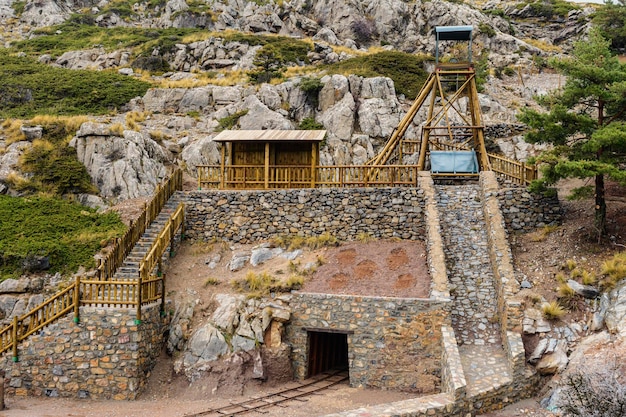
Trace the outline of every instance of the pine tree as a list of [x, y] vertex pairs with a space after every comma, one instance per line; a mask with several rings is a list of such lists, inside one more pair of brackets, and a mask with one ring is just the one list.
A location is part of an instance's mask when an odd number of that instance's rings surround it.
[[568, 78], [562, 89], [541, 98], [540, 102], [549, 112], [542, 113], [527, 109], [517, 117], [530, 127], [524, 139], [531, 143], [553, 144], [552, 149], [540, 155], [537, 162], [544, 163], [542, 167], [543, 178], [533, 185], [538, 188], [545, 184], [553, 184], [563, 178], [594, 178], [596, 184], [592, 187], [582, 187], [574, 191], [573, 197], [587, 196], [595, 192], [595, 225], [599, 235], [605, 234], [606, 228], [605, 176], [626, 185], [626, 67], [610, 52], [610, 42], [603, 38], [597, 28], [590, 30], [588, 39], [576, 43], [571, 57], [551, 60], [550, 64]]

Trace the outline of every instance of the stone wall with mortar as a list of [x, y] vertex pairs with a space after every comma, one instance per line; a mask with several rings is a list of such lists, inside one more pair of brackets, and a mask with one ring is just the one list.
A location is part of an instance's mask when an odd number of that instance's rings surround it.
[[562, 220], [563, 211], [555, 191], [553, 195], [536, 194], [528, 192], [526, 188], [520, 187], [510, 187], [508, 188], [500, 188], [497, 196], [500, 203], [506, 226], [509, 231], [529, 232], [541, 227], [560, 224]]
[[162, 348], [163, 336], [167, 319], [161, 317], [159, 305], [144, 308], [141, 323], [135, 324], [135, 309], [80, 307], [80, 322], [74, 323], [71, 313], [43, 329], [40, 333], [32, 335], [18, 347], [19, 362], [14, 362], [8, 354], [3, 364], [6, 371], [5, 383], [7, 395], [127, 400], [134, 400], [147, 381], [147, 375], [154, 366]]
[[424, 299], [409, 299], [304, 293], [296, 293], [291, 301], [292, 317], [287, 330], [287, 341], [292, 347], [292, 363], [297, 378], [303, 378], [307, 375], [308, 357], [308, 329], [315, 329], [347, 333], [350, 382], [351, 386], [391, 389], [427, 394], [441, 391], [442, 330], [442, 325], [449, 325], [449, 302]]
[[423, 217], [424, 197], [422, 189], [412, 188], [322, 188], [313, 189], [262, 191], [195, 191], [186, 193], [186, 236], [192, 239], [205, 240], [216, 238], [243, 243], [265, 240], [277, 235], [300, 235], [305, 236], [318, 235], [327, 232], [342, 240], [353, 240], [363, 232], [377, 238], [424, 239], [424, 226]]

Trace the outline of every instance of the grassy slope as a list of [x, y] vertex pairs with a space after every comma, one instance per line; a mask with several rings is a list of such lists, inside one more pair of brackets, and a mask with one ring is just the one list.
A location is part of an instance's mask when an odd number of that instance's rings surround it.
[[19, 276], [22, 272], [22, 261], [30, 256], [44, 256], [49, 258], [51, 266], [50, 272], [74, 272], [81, 265], [89, 267], [94, 265], [93, 255], [99, 251], [111, 238], [121, 235], [126, 228], [116, 213], [100, 214], [83, 206], [62, 199], [41, 197], [19, 198], [0, 195], [0, 279]]

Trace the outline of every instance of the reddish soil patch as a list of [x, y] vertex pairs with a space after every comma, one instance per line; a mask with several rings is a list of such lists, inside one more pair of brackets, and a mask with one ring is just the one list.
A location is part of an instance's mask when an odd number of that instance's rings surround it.
[[332, 276], [332, 277], [329, 282], [329, 285], [331, 289], [336, 290], [340, 290], [345, 288], [349, 280], [349, 276], [343, 273], [337, 273]]
[[364, 279], [373, 277], [376, 272], [378, 271], [378, 267], [376, 263], [370, 260], [365, 260], [358, 263], [354, 268], [354, 274], [355, 278], [360, 279]]
[[415, 241], [377, 241], [368, 243], [347, 243], [337, 250], [328, 250], [326, 262], [320, 266], [310, 280], [305, 283], [301, 291], [321, 293], [348, 294], [366, 296], [400, 297], [407, 298], [425, 298], [429, 296], [431, 279], [427, 268], [425, 247], [423, 242]]
[[404, 274], [399, 276], [394, 285], [394, 289], [397, 289], [402, 290], [410, 288], [415, 285], [416, 285], [417, 281], [415, 277], [411, 274]]
[[402, 266], [408, 263], [409, 260], [405, 250], [401, 248], [396, 248], [392, 250], [390, 255], [387, 259], [387, 265], [390, 270], [395, 271]]

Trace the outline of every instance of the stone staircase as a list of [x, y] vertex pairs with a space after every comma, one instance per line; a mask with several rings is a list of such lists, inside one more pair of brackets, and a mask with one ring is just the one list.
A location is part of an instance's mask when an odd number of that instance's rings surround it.
[[453, 303], [451, 318], [467, 383], [467, 397], [479, 396], [507, 385], [512, 382], [511, 371], [502, 344], [497, 307], [496, 289], [493, 271], [489, 255], [487, 231], [481, 200], [481, 192], [479, 183], [466, 183], [462, 185], [435, 185], [436, 197], [439, 214], [451, 296]]
[[140, 264], [170, 217], [174, 212], [182, 200], [182, 193], [175, 193], [170, 198], [154, 221], [148, 226], [138, 242], [135, 245], [129, 255], [125, 258], [124, 262], [116, 271], [113, 278], [114, 281], [136, 280], [138, 277]]

